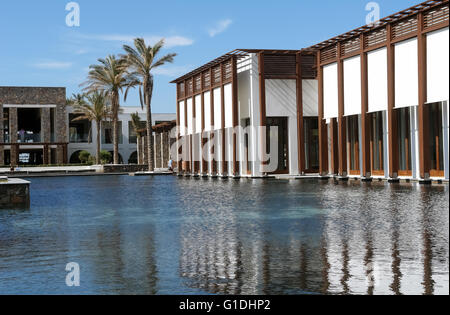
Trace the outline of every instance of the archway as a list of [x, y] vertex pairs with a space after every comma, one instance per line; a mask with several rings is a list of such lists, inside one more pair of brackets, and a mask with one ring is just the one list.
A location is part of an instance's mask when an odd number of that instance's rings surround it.
[[[121, 154], [119, 152], [119, 164], [124, 164], [123, 162], [123, 158]], [[111, 153], [111, 157], [113, 160], [114, 152], [115, 151], [109, 151]]]
[[83, 151], [79, 150], [77, 151], [75, 151], [71, 156], [69, 160], [69, 163], [72, 164], [81, 164], [81, 160], [79, 158], [79, 154]]
[[138, 160], [137, 151], [136, 151], [132, 153], [129, 158], [128, 163], [129, 164], [138, 164]]

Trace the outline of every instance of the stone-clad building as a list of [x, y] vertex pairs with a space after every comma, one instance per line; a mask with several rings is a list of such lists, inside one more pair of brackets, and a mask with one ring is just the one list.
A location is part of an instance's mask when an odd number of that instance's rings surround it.
[[66, 102], [66, 89], [62, 87], [0, 87], [0, 165], [18, 165], [21, 159], [31, 160], [36, 164], [62, 164], [67, 163], [67, 148], [68, 144]]
[[[78, 115], [71, 106], [66, 106], [66, 89], [61, 87], [57, 88], [33, 87], [0, 87], [0, 166], [47, 165], [76, 164], [80, 163], [79, 156], [80, 151], [88, 151], [92, 156], [96, 154], [97, 125], [93, 122], [75, 120]], [[123, 107], [119, 117], [120, 136], [119, 145], [120, 164], [147, 164], [143, 147], [146, 143], [140, 143], [138, 148], [137, 135], [134, 131], [131, 121], [131, 114], [138, 113], [144, 126], [146, 116], [145, 111], [138, 107]], [[175, 125], [176, 114], [153, 114], [155, 149], [155, 159], [159, 168], [167, 167], [169, 156], [169, 142], [173, 143], [174, 139], [169, 139], [168, 128]], [[101, 129], [101, 149], [113, 152], [112, 131], [112, 126], [110, 122], [103, 122]]]

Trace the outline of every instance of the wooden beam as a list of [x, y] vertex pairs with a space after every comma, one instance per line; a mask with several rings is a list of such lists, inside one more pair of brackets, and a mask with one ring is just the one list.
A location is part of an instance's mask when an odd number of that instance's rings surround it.
[[324, 105], [323, 82], [323, 68], [320, 64], [320, 50], [317, 54], [318, 88], [318, 97], [319, 129], [319, 171], [321, 176], [327, 175], [328, 171], [328, 138], [327, 125], [324, 119]]
[[368, 112], [368, 68], [367, 53], [364, 52], [364, 34], [362, 34], [360, 39], [361, 47], [360, 55], [361, 65], [361, 139], [360, 139], [362, 155], [362, 176], [367, 178], [371, 177], [370, 150], [370, 118]]
[[297, 134], [298, 156], [298, 164], [299, 174], [303, 174], [305, 170], [305, 155], [304, 132], [304, 128], [303, 105], [303, 90], [302, 67], [302, 57], [300, 52], [296, 56], [296, 90], [297, 124]]
[[388, 42], [387, 46], [388, 70], [388, 107], [387, 111], [388, 119], [388, 130], [389, 164], [389, 177], [394, 179], [398, 177], [398, 152], [397, 121], [396, 117], [395, 104], [395, 47], [392, 41], [392, 29], [390, 23], [387, 27], [387, 32]]
[[346, 145], [347, 147], [346, 138], [346, 118], [344, 115], [344, 73], [343, 60], [340, 53], [341, 49], [340, 41], [337, 46], [338, 52], [338, 89], [338, 105], [339, 109], [338, 130], [338, 137], [339, 171], [339, 176], [347, 176], [347, 154]]
[[420, 175], [420, 179], [428, 179], [430, 176], [430, 170], [431, 166], [429, 149], [427, 147], [429, 139], [429, 112], [426, 106], [427, 98], [427, 61], [426, 34], [423, 33], [424, 25], [423, 13], [419, 13], [418, 18], [418, 85], [418, 98], [419, 102], [418, 107], [418, 119], [419, 141], [419, 153]]

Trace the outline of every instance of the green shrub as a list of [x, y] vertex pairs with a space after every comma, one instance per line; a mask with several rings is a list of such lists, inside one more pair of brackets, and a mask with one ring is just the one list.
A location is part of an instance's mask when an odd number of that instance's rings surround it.
[[81, 151], [79, 154], [79, 160], [84, 164], [86, 164], [89, 160], [91, 156], [91, 154], [87, 151]]
[[112, 155], [109, 151], [103, 150], [100, 153], [100, 158], [101, 164], [107, 164], [111, 163], [112, 159]]

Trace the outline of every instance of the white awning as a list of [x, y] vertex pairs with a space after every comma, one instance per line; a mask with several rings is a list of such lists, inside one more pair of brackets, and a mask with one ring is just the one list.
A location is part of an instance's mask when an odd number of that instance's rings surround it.
[[323, 77], [324, 109], [324, 119], [331, 118], [337, 118], [339, 113], [338, 108], [338, 68], [337, 63], [332, 63], [334, 64], [327, 65], [323, 67]]
[[387, 110], [388, 106], [388, 102], [387, 65], [387, 48], [382, 48], [377, 50], [369, 52], [367, 53], [368, 63], [368, 112], [374, 112], [383, 111]]
[[430, 103], [439, 102], [449, 100], [449, 27], [427, 34], [427, 102]]
[[344, 60], [343, 67], [344, 65], [344, 115], [346, 116], [357, 115], [361, 114], [361, 60], [359, 55], [355, 57]]

